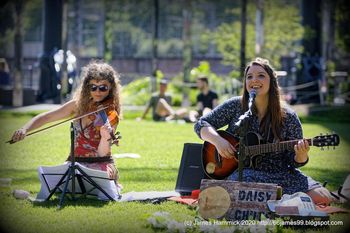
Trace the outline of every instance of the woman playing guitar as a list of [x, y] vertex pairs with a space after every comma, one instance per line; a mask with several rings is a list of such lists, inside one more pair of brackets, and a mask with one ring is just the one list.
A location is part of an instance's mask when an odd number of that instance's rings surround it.
[[[241, 115], [248, 110], [248, 104], [249, 94], [253, 89], [256, 93], [256, 97], [252, 109], [253, 114], [249, 120], [248, 125], [248, 132], [253, 132], [261, 135], [263, 140], [268, 143], [292, 140], [303, 139], [303, 134], [301, 124], [299, 119], [295, 112], [289, 108], [281, 106], [279, 87], [277, 81], [277, 75], [267, 59], [257, 58], [248, 64], [244, 72], [243, 95], [239, 97], [233, 97], [217, 107], [210, 113], [202, 117], [195, 125], [195, 131], [200, 138], [213, 145], [216, 149], [219, 157], [218, 161], [229, 159], [233, 161], [237, 161], [235, 155], [237, 151], [237, 146], [221, 134], [216, 130], [228, 125], [227, 132], [238, 138], [238, 128], [235, 124]], [[331, 196], [328, 190], [321, 186], [320, 183], [305, 175], [297, 168], [305, 165], [308, 161], [309, 144], [307, 140], [299, 140], [295, 145], [293, 151], [285, 151], [278, 153], [263, 154], [255, 157], [255, 161], [243, 169], [243, 181], [247, 182], [274, 183], [282, 186], [283, 192], [287, 194], [291, 194], [297, 192], [304, 192], [311, 196], [315, 203], [322, 203], [329, 204], [331, 200]], [[238, 171], [236, 170], [227, 178], [231, 180], [238, 180]], [[206, 166], [207, 172], [214, 172], [215, 166]]]
[[[119, 76], [111, 66], [105, 63], [99, 62], [90, 62], [83, 70], [81, 85], [76, 92], [74, 98], [57, 109], [37, 115], [14, 133], [10, 142], [11, 144], [24, 139], [29, 132], [42, 126], [48, 123], [63, 119], [71, 116], [75, 116], [73, 123], [75, 135], [74, 139], [74, 155], [76, 161], [90, 168], [106, 171], [111, 179], [118, 180], [118, 171], [111, 156], [111, 142], [118, 143], [118, 141], [115, 137], [114, 132], [119, 122], [120, 108], [120, 91]], [[102, 111], [96, 111], [100, 109], [104, 109]], [[71, 160], [69, 155], [68, 160]], [[87, 114], [92, 112], [94, 114]]]

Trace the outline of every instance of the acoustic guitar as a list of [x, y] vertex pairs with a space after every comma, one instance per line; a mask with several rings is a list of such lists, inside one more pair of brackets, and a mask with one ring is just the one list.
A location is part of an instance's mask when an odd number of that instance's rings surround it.
[[[238, 168], [238, 158], [237, 154], [232, 158], [228, 159], [221, 156], [214, 145], [206, 141], [205, 140], [202, 150], [202, 162], [204, 170], [207, 176], [213, 179], [221, 180], [227, 177]], [[268, 153], [288, 151], [294, 151], [294, 147], [298, 142], [300, 140], [293, 140], [274, 143], [264, 143], [261, 136], [259, 134], [252, 132], [248, 132], [245, 138], [245, 144], [243, 148], [245, 156], [245, 163], [248, 167], [254, 165], [258, 158], [262, 157], [257, 155]], [[320, 135], [307, 140], [310, 146], [320, 147], [323, 151], [323, 147], [327, 147], [331, 146], [334, 147], [339, 145], [340, 137], [336, 134], [324, 135]], [[218, 134], [226, 140], [239, 151], [239, 139], [226, 131], [218, 130]], [[246, 164], [247, 160], [249, 164]]]

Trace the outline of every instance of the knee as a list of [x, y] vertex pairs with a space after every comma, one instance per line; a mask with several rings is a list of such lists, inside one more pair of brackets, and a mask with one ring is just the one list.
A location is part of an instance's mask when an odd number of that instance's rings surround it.
[[318, 187], [320, 188], [316, 188], [309, 191], [307, 193], [312, 199], [315, 204], [318, 205], [318, 204], [329, 205], [332, 201], [333, 199], [330, 193], [327, 189], [323, 187]]
[[164, 112], [165, 107], [166, 103], [167, 102], [163, 99], [159, 99], [159, 100], [156, 106], [156, 111], [157, 113]]
[[203, 113], [201, 114], [205, 115], [211, 112], [211, 109], [207, 107], [203, 109]]
[[165, 99], [164, 98], [160, 98], [158, 101], [158, 105], [164, 106], [169, 105]]

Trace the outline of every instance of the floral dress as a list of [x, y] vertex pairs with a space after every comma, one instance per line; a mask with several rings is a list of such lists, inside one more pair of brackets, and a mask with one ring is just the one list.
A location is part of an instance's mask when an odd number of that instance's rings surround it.
[[[245, 167], [243, 170], [243, 181], [248, 182], [270, 183], [274, 183], [282, 186], [283, 193], [290, 194], [297, 192], [306, 192], [317, 187], [321, 187], [321, 185], [310, 177], [303, 174], [298, 168], [306, 164], [308, 161], [304, 163], [298, 163], [294, 161], [295, 151], [285, 151], [276, 153], [263, 154], [259, 162], [259, 166], [253, 168], [251, 167]], [[222, 104], [206, 115], [200, 118], [198, 122], [194, 126], [195, 131], [199, 137], [201, 128], [210, 126], [216, 129], [229, 125], [226, 130], [238, 138], [239, 136], [239, 132], [238, 128], [235, 124], [242, 113], [241, 97], [233, 97]], [[295, 112], [286, 107], [282, 109], [286, 114], [281, 132], [282, 141], [294, 140], [303, 138], [302, 127], [299, 119]], [[247, 132], [251, 131], [261, 134], [260, 130], [258, 117], [254, 115], [249, 119]], [[238, 180], [238, 168], [227, 178], [231, 180]]]
[[82, 119], [78, 120], [73, 123], [75, 137], [74, 140], [74, 154], [76, 161], [89, 168], [98, 170], [107, 171], [107, 169], [111, 170], [113, 174], [109, 177], [117, 182], [118, 176], [118, 171], [115, 166], [114, 161], [110, 154], [106, 156], [102, 157], [98, 155], [98, 148], [101, 138], [99, 128], [104, 124], [102, 118], [96, 113], [94, 121], [87, 125], [88, 126], [83, 127], [82, 123]]

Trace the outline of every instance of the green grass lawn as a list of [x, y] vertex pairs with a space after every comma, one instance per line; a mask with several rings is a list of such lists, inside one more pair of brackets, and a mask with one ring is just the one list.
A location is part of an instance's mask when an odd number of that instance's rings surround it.
[[[9, 139], [13, 131], [24, 124], [31, 116], [25, 115], [0, 114], [1, 129], [0, 134], [1, 147], [0, 178], [13, 178], [11, 187], [0, 187], [1, 232], [63, 232], [154, 232], [146, 220], [156, 212], [161, 211], [169, 212], [172, 218], [179, 222], [187, 220], [192, 221], [196, 218], [196, 211], [186, 206], [168, 201], [160, 204], [140, 203], [135, 202], [131, 203], [103, 202], [90, 199], [80, 199], [76, 201], [65, 200], [63, 209], [57, 211], [58, 197], [53, 198], [53, 200], [42, 204], [35, 204], [25, 200], [17, 200], [11, 195], [12, 190], [19, 189], [28, 190], [33, 197], [39, 192], [40, 184], [37, 173], [37, 167], [41, 165], [57, 165], [63, 163], [69, 152], [70, 145], [69, 132], [69, 124], [65, 124], [40, 134], [34, 135], [21, 142], [11, 145], [3, 143]], [[124, 119], [118, 129], [123, 136], [119, 147], [113, 147], [113, 153], [136, 153], [142, 156], [138, 159], [120, 159], [116, 161], [121, 176], [120, 181], [124, 187], [123, 192], [136, 191], [159, 191], [174, 190], [184, 142], [201, 142], [194, 133], [192, 124], [162, 123], [156, 123], [149, 121], [137, 122], [131, 119]], [[328, 181], [327, 187], [331, 190], [336, 190], [350, 172], [350, 161], [349, 157], [350, 147], [350, 123], [325, 122], [303, 123], [305, 137], [313, 137], [320, 133], [337, 132], [341, 138], [340, 146], [334, 150], [326, 150], [322, 151], [318, 148], [312, 148], [310, 154], [310, 162], [301, 170], [321, 182]], [[343, 214], [331, 215], [331, 219], [347, 221], [349, 215]], [[340, 231], [336, 226], [330, 229]]]

